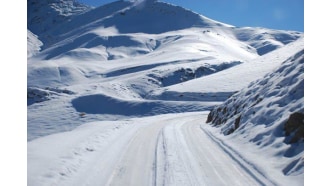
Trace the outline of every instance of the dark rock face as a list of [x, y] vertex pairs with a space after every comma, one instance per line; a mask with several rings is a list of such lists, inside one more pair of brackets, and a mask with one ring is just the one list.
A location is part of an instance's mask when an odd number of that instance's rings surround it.
[[285, 124], [284, 127], [285, 135], [288, 136], [288, 143], [295, 143], [299, 141], [300, 139], [304, 139], [304, 114], [302, 113], [296, 113], [298, 112], [291, 114], [288, 120]]
[[211, 122], [213, 118], [211, 113], [211, 111], [208, 115], [206, 122], [206, 123], [210, 123]]
[[241, 114], [237, 119], [236, 117], [235, 124], [235, 131], [239, 126], [241, 118]]

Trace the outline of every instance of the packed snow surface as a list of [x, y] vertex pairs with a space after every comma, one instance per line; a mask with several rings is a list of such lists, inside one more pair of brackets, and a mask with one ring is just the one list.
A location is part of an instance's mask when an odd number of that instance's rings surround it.
[[[273, 167], [263, 166], [269, 164], [266, 159], [258, 157], [260, 162], [255, 165], [245, 158], [245, 152], [238, 152], [230, 148], [223, 142], [208, 133], [204, 132], [205, 120], [207, 112], [171, 114], [139, 118], [135, 118], [117, 121], [104, 121], [85, 124], [72, 131], [55, 134], [34, 140], [28, 143], [28, 185], [135, 185], [139, 186], [150, 185], [302, 185], [302, 180], [298, 177], [291, 179], [282, 174], [277, 173]], [[274, 170], [274, 174], [263, 174], [264, 169], [270, 172]]]
[[[27, 81], [28, 185], [192, 185], [303, 185], [303, 140], [295, 144], [287, 144], [288, 138], [282, 135], [281, 127], [292, 112], [303, 111], [303, 93], [298, 91], [299, 95], [293, 104], [290, 96], [281, 99], [280, 95], [290, 92], [297, 83], [303, 84], [303, 33], [298, 32], [245, 27], [241, 28], [212, 20], [184, 8], [157, 1], [119, 1], [95, 8], [89, 7], [75, 1], [42, 1], [28, 0], [28, 40]], [[246, 120], [246, 128], [242, 127], [230, 135], [223, 131], [231, 130], [231, 122], [218, 128], [205, 124], [209, 111], [218, 105], [225, 104], [235, 96], [251, 92], [257, 94], [264, 91], [263, 85], [267, 85], [264, 102], [259, 103], [267, 109], [254, 108], [257, 114]], [[240, 100], [252, 105], [251, 99], [243, 96]], [[274, 85], [282, 82], [280, 89]], [[265, 116], [271, 116], [272, 122]]]

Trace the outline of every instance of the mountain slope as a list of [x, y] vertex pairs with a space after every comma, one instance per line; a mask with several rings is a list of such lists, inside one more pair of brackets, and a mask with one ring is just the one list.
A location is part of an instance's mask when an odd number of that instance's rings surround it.
[[256, 49], [258, 54], [261, 55], [268, 53], [296, 40], [301, 37], [301, 33], [293, 31], [287, 31], [273, 30], [262, 28], [257, 28], [244, 27], [242, 28], [237, 28], [234, 33], [237, 38], [238, 39], [247, 43], [251, 46]]
[[49, 0], [45, 1], [31, 0], [27, 0], [27, 26], [30, 31], [39, 36], [44, 43], [48, 44], [49, 40], [54, 35], [47, 34], [48, 31], [58, 26], [70, 21], [74, 16], [86, 12], [92, 8], [80, 3], [75, 0]]
[[27, 30], [27, 57], [29, 58], [37, 54], [41, 49], [41, 47], [43, 44], [38, 38], [38, 37], [29, 30]]
[[[44, 13], [51, 9], [56, 12], [38, 24], [45, 28], [49, 23], [48, 19], [56, 19], [58, 15], [64, 15], [66, 19], [38, 34], [38, 39], [43, 42], [42, 50], [36, 55], [28, 59], [28, 127], [29, 139], [54, 132], [71, 129], [84, 122], [92, 121], [96, 118], [109, 119], [141, 115], [149, 115], [158, 111], [162, 113], [192, 111], [210, 109], [215, 101], [222, 101], [246, 85], [251, 81], [261, 77], [270, 70], [277, 66], [279, 60], [275, 60], [279, 55], [282, 60], [285, 56], [278, 53], [268, 62], [258, 55], [258, 48], [254, 48], [250, 43], [259, 43], [262, 47], [265, 40], [276, 43], [281, 47], [302, 36], [302, 33], [287, 31], [279, 31], [260, 28], [237, 28], [233, 26], [211, 20], [203, 16], [180, 7], [165, 3], [152, 1], [138, 4], [125, 1], [119, 1], [92, 9], [73, 1], [44, 3], [31, 1], [37, 6], [41, 3], [39, 14], [35, 12], [36, 16], [45, 17]], [[84, 108], [94, 98], [100, 100], [108, 100], [109, 104], [121, 104], [130, 106], [130, 113], [110, 112], [112, 109], [93, 111]], [[136, 112], [138, 107], [153, 105], [154, 110], [147, 112]], [[246, 81], [240, 81], [234, 71], [245, 73]], [[178, 109], [172, 109], [178, 105], [177, 100], [183, 106]], [[78, 117], [81, 112], [88, 113], [83, 117]], [[214, 86], [220, 79], [221, 85]], [[36, 130], [42, 126], [45, 130]], [[90, 105], [96, 109], [97, 105]], [[59, 125], [51, 125], [55, 122]], [[53, 116], [50, 120], [49, 115]], [[287, 37], [278, 37], [282, 35]]]
[[[301, 47], [298, 52], [293, 53], [293, 55], [282, 63], [274, 72], [269, 73], [261, 79], [253, 82], [247, 87], [232, 96], [221, 105], [212, 109], [208, 117], [207, 122], [212, 122], [210, 123], [217, 128], [207, 127], [214, 135], [230, 144], [237, 144], [232, 146], [237, 150], [245, 146], [255, 150], [253, 153], [258, 153], [268, 154], [275, 163], [273, 166], [281, 167], [282, 174], [289, 176], [302, 176], [304, 171], [304, 139], [303, 134], [304, 94], [304, 51]], [[247, 157], [252, 155], [247, 153]]]
[[[192, 79], [192, 80], [169, 86], [160, 88], [155, 90], [147, 96], [154, 99], [157, 98], [164, 97], [168, 98], [174, 95], [186, 95], [191, 97], [192, 93], [198, 95], [199, 95], [203, 92], [205, 97], [208, 94], [215, 95], [219, 95], [223, 94], [225, 97], [225, 99], [236, 91], [238, 91], [245, 87], [249, 85], [249, 83], [258, 79], [270, 72], [281, 66], [283, 61], [284, 61], [291, 57], [293, 53], [298, 52], [304, 48], [304, 42], [303, 37], [279, 49], [262, 56], [248, 60], [243, 63], [236, 65], [224, 70], [199, 78]], [[199, 97], [194, 97], [197, 99]], [[198, 85], [200, 86], [193, 86]]]
[[[262, 28], [237, 28], [233, 26], [211, 20], [203, 16], [180, 7], [161, 2], [145, 1], [138, 3], [123, 1], [119, 1], [102, 6], [97, 8], [91, 9], [75, 2], [69, 1], [63, 4], [63, 2], [56, 3], [42, 4], [50, 9], [55, 13], [45, 16], [45, 11], [34, 13], [28, 16], [28, 24], [31, 31], [39, 36], [40, 40], [45, 44], [44, 49], [54, 45], [53, 49], [48, 52], [53, 53], [54, 48], [65, 48], [54, 53], [64, 53], [79, 48], [83, 48], [89, 52], [94, 52], [90, 49], [98, 46], [102, 46], [109, 50], [114, 47], [111, 43], [117, 43], [119, 39], [124, 39], [125, 43], [118, 44], [126, 49], [134, 46], [147, 44], [153, 46], [161, 41], [152, 39], [154, 34], [159, 34], [174, 31], [195, 28], [203, 28], [203, 34], [214, 35], [217, 40], [222, 37], [229, 38], [243, 42], [248, 46], [245, 50], [254, 50], [260, 54], [264, 54], [280, 47], [299, 38], [302, 34], [298, 32], [288, 31], [279, 31]], [[142, 33], [152, 40], [140, 41], [130, 35], [134, 33]], [[65, 17], [66, 21], [54, 21], [57, 23], [49, 23], [48, 19], [55, 20], [60, 19], [57, 17]], [[32, 21], [36, 17], [41, 20], [36, 23]], [[34, 12], [34, 10], [28, 6], [29, 12]], [[50, 59], [54, 57], [53, 54], [45, 59]], [[37, 29], [32, 29], [33, 25], [36, 25]], [[32, 6], [39, 8], [40, 4]], [[36, 30], [44, 27], [43, 31]], [[60, 11], [63, 9], [67, 11]]]

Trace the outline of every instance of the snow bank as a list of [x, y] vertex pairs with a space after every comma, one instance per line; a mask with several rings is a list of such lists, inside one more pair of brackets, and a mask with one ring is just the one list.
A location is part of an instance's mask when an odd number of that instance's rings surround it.
[[[238, 151], [240, 147], [246, 149], [244, 156], [251, 157], [251, 152], [265, 154], [265, 157], [270, 157], [269, 161], [274, 161], [272, 166], [281, 168], [281, 172], [277, 173], [280, 176], [293, 176], [301, 178], [304, 172], [304, 142], [303, 133], [298, 140], [291, 141], [298, 129], [289, 134], [284, 127], [292, 113], [304, 113], [304, 50], [300, 48], [300, 51], [293, 54], [290, 58], [286, 60], [273, 72], [268, 74], [263, 78], [253, 82], [247, 87], [232, 96], [220, 106], [216, 107], [210, 112], [207, 120], [214, 128], [210, 126], [207, 128], [215, 135], [234, 147]], [[260, 159], [259, 167], [267, 172], [267, 168], [263, 167]], [[257, 160], [253, 162], [258, 164]]]

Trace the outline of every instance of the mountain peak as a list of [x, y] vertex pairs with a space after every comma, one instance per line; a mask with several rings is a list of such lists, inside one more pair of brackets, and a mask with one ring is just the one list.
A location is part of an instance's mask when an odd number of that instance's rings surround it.
[[[239, 28], [212, 20], [199, 14], [185, 8], [155, 0], [117, 1], [95, 8], [88, 7], [73, 0], [52, 0], [44, 2], [39, 2], [35, 0], [28, 0], [31, 16], [28, 16], [28, 29], [33, 33], [37, 35], [39, 40], [43, 43], [42, 50], [49, 49], [46, 59], [50, 59], [72, 51], [76, 54], [78, 48], [84, 48], [82, 51], [95, 52], [92, 48], [100, 46], [104, 46], [107, 50], [102, 56], [109, 56], [104, 59], [113, 59], [119, 56], [135, 56], [136, 53], [143, 54], [153, 51], [155, 46], [160, 46], [164, 36], [160, 36], [155, 39], [155, 35], [187, 30], [187, 32], [178, 34], [179, 35], [197, 38], [196, 42], [200, 43], [200, 38], [211, 37], [220, 44], [225, 40], [228, 42], [233, 39], [235, 43], [243, 42], [241, 48], [245, 48], [250, 54], [255, 55], [253, 50], [256, 50], [259, 55], [263, 55], [299, 38], [301, 34], [275, 31], [270, 31], [269, 29], [251, 28]], [[120, 55], [113, 55], [114, 48], [120, 48], [125, 46], [126, 50], [120, 49]], [[137, 45], [143, 47], [143, 52], [126, 52], [135, 50]], [[141, 34], [148, 34], [141, 39]], [[49, 52], [53, 50], [57, 52]]]
[[139, 2], [133, 6], [122, 10], [119, 14], [114, 15], [105, 21], [105, 26], [116, 26], [116, 27], [120, 33], [140, 33], [157, 34], [175, 30], [179, 30], [197, 25], [202, 23], [203, 21], [200, 15], [197, 14], [178, 6], [174, 6], [166, 3], [158, 2], [154, 0], [148, 0]]
[[131, 0], [131, 2], [138, 3], [153, 3], [159, 1], [157, 0]]

